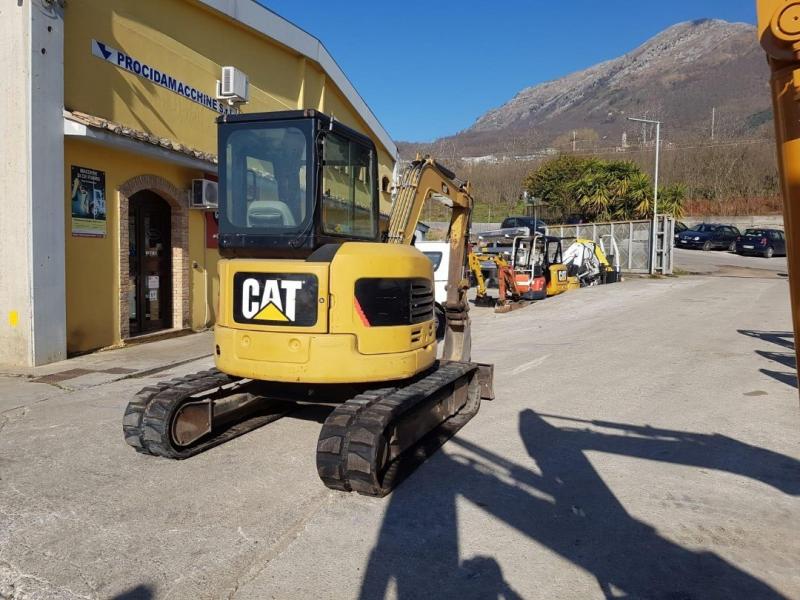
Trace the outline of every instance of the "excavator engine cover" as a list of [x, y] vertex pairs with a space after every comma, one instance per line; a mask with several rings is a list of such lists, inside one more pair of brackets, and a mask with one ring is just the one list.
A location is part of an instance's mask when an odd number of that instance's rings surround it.
[[218, 267], [225, 294], [221, 297], [219, 322], [215, 328], [216, 367], [225, 373], [244, 378], [291, 383], [336, 384], [399, 380], [414, 376], [434, 364], [436, 349], [432, 265], [427, 257], [413, 247], [397, 244], [348, 242], [313, 254], [306, 260], [250, 259], [220, 260]]

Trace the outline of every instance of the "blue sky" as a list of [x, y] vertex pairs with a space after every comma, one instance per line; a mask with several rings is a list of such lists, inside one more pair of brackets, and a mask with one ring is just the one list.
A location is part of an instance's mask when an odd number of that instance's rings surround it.
[[522, 88], [559, 77], [625, 53], [674, 23], [702, 18], [718, 18], [730, 21], [755, 23], [755, 0], [557, 0], [497, 0], [490, 2], [463, 0], [388, 2], [377, 0], [258, 0], [263, 4], [320, 39], [395, 140], [427, 141], [465, 129], [486, 110], [501, 105]]

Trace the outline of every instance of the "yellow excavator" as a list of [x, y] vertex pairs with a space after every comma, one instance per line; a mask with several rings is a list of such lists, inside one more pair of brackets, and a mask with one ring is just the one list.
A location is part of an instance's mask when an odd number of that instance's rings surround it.
[[[478, 412], [481, 399], [492, 399], [492, 367], [471, 362], [471, 342], [465, 266], [472, 201], [468, 184], [431, 159], [415, 160], [404, 172], [386, 231], [380, 227], [375, 144], [370, 138], [317, 111], [309, 110], [223, 116], [218, 119], [220, 291], [218, 320], [214, 330], [215, 369], [146, 387], [128, 404], [123, 421], [124, 439], [139, 452], [175, 459], [186, 458], [277, 419], [307, 403], [332, 403], [335, 407], [323, 424], [317, 446], [317, 470], [325, 485], [334, 489], [382, 497]], [[451, 206], [449, 274], [445, 310], [446, 332], [442, 357], [437, 360], [432, 263], [412, 245], [414, 232], [425, 202], [432, 198]]]
[[[772, 75], [771, 84], [779, 168], [784, 206], [784, 226], [787, 242], [787, 258], [789, 270], [789, 281], [795, 340], [800, 340], [800, 237], [800, 156], [800, 0], [757, 0], [757, 8], [759, 41], [766, 52]], [[795, 343], [796, 353], [800, 365], [800, 345]]]

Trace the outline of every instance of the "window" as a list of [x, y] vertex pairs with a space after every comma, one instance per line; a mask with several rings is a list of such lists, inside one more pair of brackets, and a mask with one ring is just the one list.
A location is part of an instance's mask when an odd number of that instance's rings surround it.
[[424, 253], [431, 261], [433, 265], [433, 270], [436, 271], [439, 267], [442, 261], [443, 253], [434, 251], [425, 251]]
[[221, 180], [224, 184], [222, 215], [233, 228], [276, 234], [297, 232], [311, 215], [310, 173], [307, 164], [310, 148], [310, 125], [302, 123], [288, 125], [284, 122], [275, 122], [254, 127], [250, 124], [235, 126], [227, 133], [225, 158], [221, 168]]
[[561, 243], [555, 240], [553, 241], [548, 241], [547, 248], [548, 260], [548, 264], [560, 264], [562, 260]]
[[376, 198], [373, 180], [374, 158], [372, 150], [361, 144], [335, 134], [327, 134], [324, 143], [322, 178], [322, 196], [323, 230], [328, 234], [373, 238], [376, 234]]

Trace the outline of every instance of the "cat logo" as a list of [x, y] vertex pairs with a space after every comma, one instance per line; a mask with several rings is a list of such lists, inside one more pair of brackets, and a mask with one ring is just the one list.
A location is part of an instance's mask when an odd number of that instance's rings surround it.
[[238, 322], [308, 326], [315, 324], [317, 319], [317, 280], [315, 276], [305, 274], [237, 273], [234, 278], [234, 319]]

